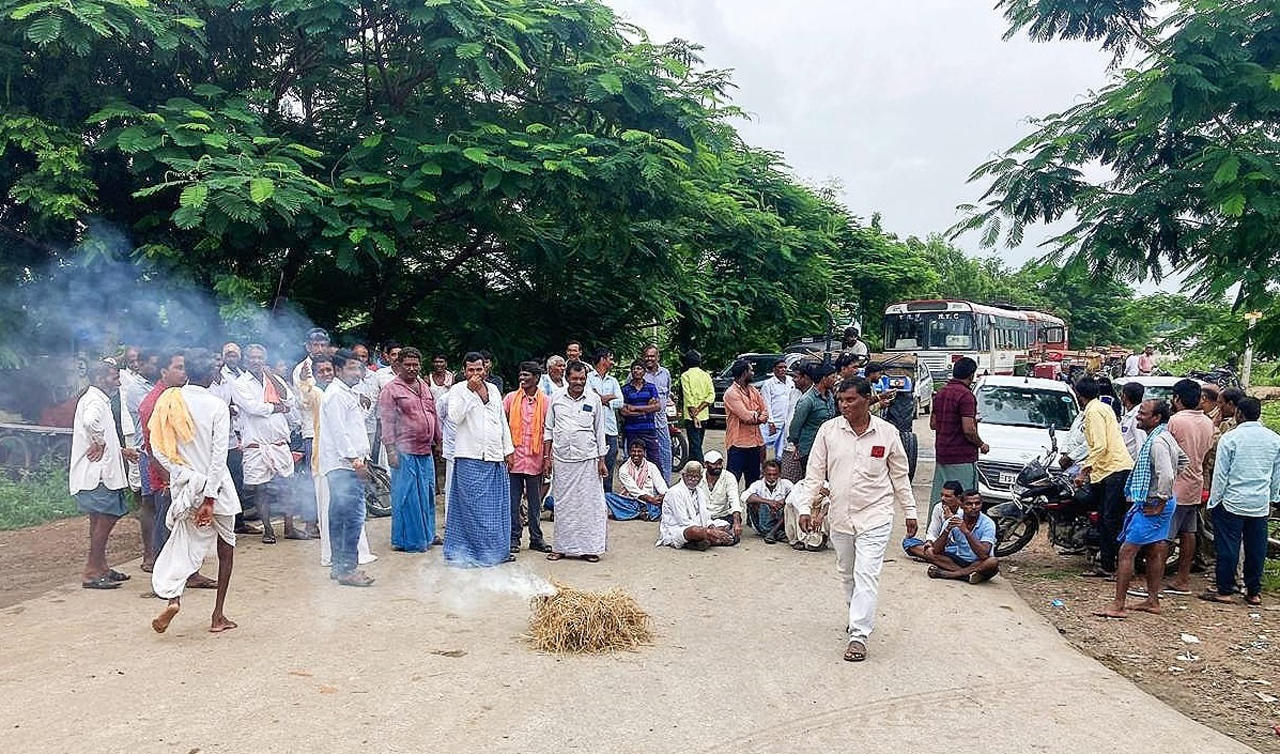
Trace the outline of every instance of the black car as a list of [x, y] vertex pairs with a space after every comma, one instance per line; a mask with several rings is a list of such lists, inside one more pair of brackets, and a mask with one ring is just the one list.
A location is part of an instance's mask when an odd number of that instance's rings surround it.
[[[778, 353], [761, 354], [757, 353], [746, 353], [738, 356], [734, 361], [743, 360], [750, 362], [754, 376], [752, 384], [758, 388], [768, 379], [772, 378], [772, 371], [775, 364], [784, 358], [784, 354]], [[734, 362], [730, 362], [718, 373], [711, 375], [715, 392], [715, 399], [710, 411], [710, 420], [722, 423], [725, 419], [725, 410], [723, 401], [725, 392], [733, 381], [730, 371]]]

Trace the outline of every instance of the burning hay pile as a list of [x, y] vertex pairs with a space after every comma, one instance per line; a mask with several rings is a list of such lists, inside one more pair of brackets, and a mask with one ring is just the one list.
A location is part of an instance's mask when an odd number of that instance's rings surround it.
[[532, 601], [533, 612], [529, 624], [529, 635], [534, 648], [541, 651], [560, 653], [593, 653], [632, 649], [651, 640], [650, 618], [633, 598], [618, 588], [612, 588], [603, 592], [587, 592], [554, 581], [555, 592], [551, 595], [534, 597]]

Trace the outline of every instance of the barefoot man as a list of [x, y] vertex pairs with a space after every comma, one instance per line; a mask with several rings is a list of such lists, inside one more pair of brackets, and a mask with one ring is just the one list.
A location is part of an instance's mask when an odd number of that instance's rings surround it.
[[1116, 578], [1116, 597], [1111, 605], [1094, 613], [1100, 617], [1127, 618], [1126, 595], [1134, 573], [1135, 555], [1146, 548], [1147, 598], [1132, 609], [1159, 614], [1159, 592], [1165, 566], [1167, 543], [1176, 504], [1173, 493], [1174, 480], [1179, 471], [1187, 465], [1188, 459], [1167, 426], [1170, 416], [1170, 407], [1164, 400], [1147, 400], [1140, 405], [1136, 420], [1138, 426], [1148, 433], [1134, 461], [1134, 468], [1126, 487], [1126, 496], [1131, 504], [1121, 533]]
[[204, 349], [193, 349], [184, 354], [188, 380], [187, 386], [163, 393], [148, 423], [152, 450], [156, 459], [168, 470], [172, 501], [166, 517], [171, 534], [158, 556], [152, 575], [153, 592], [169, 602], [152, 624], [154, 631], [163, 633], [180, 610], [180, 599], [189, 576], [196, 573], [215, 542], [219, 565], [216, 599], [209, 631], [215, 633], [237, 628], [222, 612], [232, 570], [235, 544], [234, 520], [241, 507], [227, 463], [230, 418], [228, 405], [208, 390], [218, 366], [214, 354]]

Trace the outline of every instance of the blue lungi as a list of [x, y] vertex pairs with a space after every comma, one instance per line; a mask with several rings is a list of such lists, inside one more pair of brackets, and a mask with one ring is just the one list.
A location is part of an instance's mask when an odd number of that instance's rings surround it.
[[391, 470], [391, 547], [410, 552], [426, 552], [435, 538], [435, 471], [434, 458], [430, 455], [399, 453], [399, 466]]
[[510, 536], [511, 520], [509, 478], [504, 464], [460, 457], [455, 459], [450, 489], [445, 533], [444, 560], [451, 565], [466, 567], [480, 567], [496, 565], [508, 560], [510, 556]]
[[661, 516], [661, 506], [645, 503], [639, 500], [622, 496], [615, 493], [610, 492], [605, 494], [605, 500], [611, 516], [616, 520], [621, 521], [639, 518], [644, 514], [651, 521], [658, 521]]
[[1161, 514], [1157, 516], [1147, 516], [1142, 511], [1142, 504], [1134, 502], [1126, 515], [1120, 534], [1117, 538], [1118, 542], [1142, 546], [1156, 543], [1169, 538], [1172, 519], [1177, 506], [1173, 498], [1167, 501]]

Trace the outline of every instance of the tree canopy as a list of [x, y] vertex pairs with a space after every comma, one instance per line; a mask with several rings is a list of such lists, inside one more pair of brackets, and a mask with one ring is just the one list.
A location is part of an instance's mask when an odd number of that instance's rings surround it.
[[1237, 317], [1253, 309], [1270, 313], [1258, 327], [1264, 352], [1280, 353], [1280, 319], [1274, 315], [1276, 266], [1280, 255], [1280, 168], [1280, 15], [1268, 0], [1208, 3], [1189, 0], [1160, 4], [1152, 0], [1000, 0], [1012, 36], [1025, 31], [1034, 41], [1077, 40], [1096, 42], [1113, 55], [1114, 72], [1109, 83], [1065, 111], [1034, 119], [1035, 131], [1001, 155], [975, 169], [971, 179], [989, 184], [979, 203], [962, 207], [969, 215], [954, 232], [981, 231], [983, 245], [1021, 245], [1028, 225], [1066, 220], [1070, 226], [1046, 242], [1052, 258], [1080, 264], [1100, 277], [1132, 281], [1182, 274], [1199, 300], [1216, 303], [1229, 295]]

